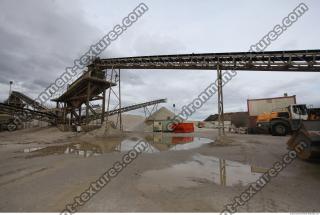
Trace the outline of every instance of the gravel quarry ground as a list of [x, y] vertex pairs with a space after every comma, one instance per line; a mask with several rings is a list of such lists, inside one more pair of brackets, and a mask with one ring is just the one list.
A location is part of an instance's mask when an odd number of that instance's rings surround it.
[[[238, 196], [252, 183], [256, 180], [287, 152], [286, 143], [289, 137], [277, 137], [261, 135], [249, 135], [227, 134], [224, 145], [213, 141], [217, 136], [217, 131], [212, 129], [199, 129], [193, 134], [181, 135], [126, 132], [122, 134], [115, 134], [108, 137], [97, 137], [93, 134], [62, 132], [52, 126], [51, 128], [36, 128], [0, 133], [0, 212], [61, 212], [67, 204], [72, 203], [74, 197], [79, 195], [89, 187], [90, 183], [95, 181], [116, 162], [121, 160], [123, 155], [140, 139], [147, 141], [149, 146], [146, 152], [138, 156], [132, 163], [128, 165], [99, 192], [77, 210], [81, 212], [220, 212], [226, 204], [231, 203], [234, 197]], [[319, 199], [320, 173], [319, 163], [296, 159], [270, 181], [266, 186], [244, 205], [238, 208], [238, 212], [307, 212], [320, 211]]]

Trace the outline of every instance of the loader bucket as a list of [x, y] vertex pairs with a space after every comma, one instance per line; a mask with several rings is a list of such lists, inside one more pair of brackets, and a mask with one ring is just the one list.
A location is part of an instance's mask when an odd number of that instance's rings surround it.
[[[294, 150], [297, 152], [298, 157], [302, 158], [300, 159], [308, 160], [320, 158], [320, 120], [316, 120], [318, 121], [304, 121], [301, 123], [301, 127], [297, 130], [293, 132], [293, 134], [287, 143], [289, 149]], [[299, 145], [303, 145], [303, 150], [296, 150], [297, 149], [295, 148]]]

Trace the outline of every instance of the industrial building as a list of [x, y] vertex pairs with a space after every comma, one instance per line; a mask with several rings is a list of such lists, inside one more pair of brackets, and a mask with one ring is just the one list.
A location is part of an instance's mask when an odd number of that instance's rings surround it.
[[285, 110], [289, 105], [296, 104], [296, 97], [295, 95], [291, 96], [284, 95], [283, 97], [264, 98], [252, 99], [248, 99], [247, 101], [247, 105], [249, 116], [257, 116], [265, 112], [279, 111], [285, 111]]

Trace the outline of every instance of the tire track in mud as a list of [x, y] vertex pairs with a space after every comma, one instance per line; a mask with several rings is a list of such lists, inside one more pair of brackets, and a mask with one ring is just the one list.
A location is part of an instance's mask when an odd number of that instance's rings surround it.
[[35, 170], [27, 173], [19, 177], [14, 178], [0, 183], [0, 187], [14, 182], [24, 179], [27, 177], [29, 177], [40, 172], [42, 172], [48, 169], [49, 168], [41, 168], [36, 170]]
[[265, 212], [274, 213], [279, 212], [279, 208], [275, 201], [273, 199], [269, 198], [265, 198], [265, 196], [263, 193], [259, 193], [259, 194], [255, 196], [246, 204], [245, 209], [246, 210], [240, 210], [243, 212]]

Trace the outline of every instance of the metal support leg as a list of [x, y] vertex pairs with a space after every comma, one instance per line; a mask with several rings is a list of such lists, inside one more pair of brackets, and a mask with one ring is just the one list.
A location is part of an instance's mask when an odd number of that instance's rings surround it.
[[87, 93], [86, 108], [86, 123], [89, 124], [89, 108], [90, 102], [89, 104], [90, 100], [91, 88], [91, 84], [89, 81], [88, 86]]
[[217, 68], [217, 72], [218, 88], [218, 111], [219, 119], [218, 117], [219, 123], [218, 121], [219, 131], [219, 138], [221, 135], [225, 135], [224, 122], [224, 116], [223, 99], [223, 95], [222, 76], [222, 72], [218, 64]]
[[67, 124], [66, 121], [66, 113], [67, 115], [66, 110], [66, 103], [63, 103], [63, 124]]
[[105, 123], [104, 122], [105, 117], [105, 113], [106, 99], [106, 89], [104, 89], [103, 93], [102, 97], [103, 96], [102, 105], [102, 109], [101, 124]]
[[[107, 112], [109, 112], [110, 108], [110, 104], [111, 92], [112, 90], [110, 85], [109, 89], [107, 103]], [[112, 67], [111, 71], [111, 75], [110, 79], [111, 83], [113, 80], [113, 76], [114, 70]], [[108, 113], [106, 117], [106, 121], [108, 124], [109, 115], [108, 117]]]
[[81, 123], [81, 119], [82, 115], [81, 117], [82, 112], [81, 114], [82, 109], [81, 108], [81, 104], [78, 110], [79, 118], [78, 125], [81, 125], [82, 121]]
[[[121, 81], [120, 68], [119, 71], [119, 108], [120, 110], [122, 106], [121, 105]], [[122, 113], [120, 112], [119, 111], [120, 123], [120, 131], [123, 131], [122, 117]]]
[[73, 122], [74, 116], [73, 112], [71, 110], [70, 115], [69, 122], [69, 126], [71, 126], [71, 122]]

